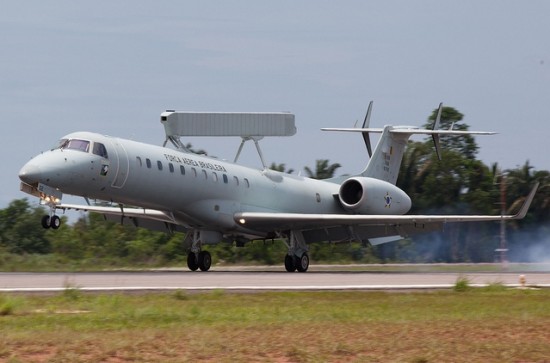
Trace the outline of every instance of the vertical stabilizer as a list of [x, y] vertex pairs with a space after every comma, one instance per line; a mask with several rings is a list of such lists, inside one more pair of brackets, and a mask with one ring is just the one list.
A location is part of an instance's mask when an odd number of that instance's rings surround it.
[[390, 132], [395, 128], [391, 126], [386, 126], [383, 130], [381, 137], [366, 168], [361, 174], [363, 177], [370, 177], [386, 181], [395, 185], [398, 177], [401, 163], [403, 158], [403, 154], [409, 138], [411, 134], [403, 133], [394, 133]]

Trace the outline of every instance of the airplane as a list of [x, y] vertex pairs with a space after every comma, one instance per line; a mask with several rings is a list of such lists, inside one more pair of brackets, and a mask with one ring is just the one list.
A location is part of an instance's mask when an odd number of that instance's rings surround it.
[[[370, 159], [363, 171], [355, 175], [319, 180], [272, 170], [266, 167], [257, 141], [263, 136], [246, 132], [234, 163], [192, 153], [174, 136], [181, 124], [167, 122], [178, 117], [194, 118], [192, 122], [210, 117], [233, 120], [235, 125], [241, 125], [244, 118], [267, 121], [263, 125], [274, 126], [273, 117], [292, 121], [287, 136], [295, 133], [293, 114], [188, 114], [169, 111], [160, 114], [168, 135], [164, 145], [160, 146], [89, 132], [75, 132], [62, 137], [57, 147], [36, 156], [24, 165], [19, 173], [22, 191], [38, 197], [50, 212], [42, 218], [42, 227], [58, 229], [61, 223], [56, 211], [77, 210], [101, 213], [109, 218], [149, 229], [185, 232], [184, 243], [188, 251], [187, 265], [190, 270], [209, 271], [213, 259], [204, 246], [224, 242], [235, 243], [238, 248], [253, 240], [283, 239], [289, 249], [283, 261], [287, 272], [307, 272], [310, 262], [308, 251], [309, 243], [322, 242], [362, 241], [375, 245], [398, 240], [412, 235], [441, 229], [445, 223], [524, 219], [538, 186], [534, 186], [516, 215], [407, 215], [412, 205], [410, 197], [395, 185], [406, 144], [413, 134], [432, 135], [437, 153], [440, 157], [439, 136], [490, 135], [495, 132], [445, 130], [439, 130], [442, 108], [441, 103], [432, 129], [388, 125], [382, 128], [370, 128], [371, 101], [362, 127], [322, 129], [328, 131], [362, 133]], [[244, 142], [254, 140], [264, 168], [251, 168], [236, 163]], [[87, 205], [61, 203], [62, 194], [84, 197]], [[371, 146], [370, 133], [382, 133], [374, 151]], [[187, 129], [194, 125], [201, 129], [201, 124], [187, 123]], [[169, 140], [175, 145], [176, 149], [165, 146]]]

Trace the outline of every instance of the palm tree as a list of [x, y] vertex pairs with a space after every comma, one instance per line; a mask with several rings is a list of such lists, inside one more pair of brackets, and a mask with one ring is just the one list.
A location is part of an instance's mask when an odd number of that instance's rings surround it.
[[286, 170], [286, 166], [284, 163], [278, 164], [277, 164], [274, 162], [273, 161], [269, 168], [270, 169], [275, 171], [284, 172], [282, 173], [292, 174], [294, 171], [294, 169], [292, 169]]
[[331, 178], [334, 176], [336, 169], [340, 168], [341, 166], [339, 163], [329, 164], [329, 160], [325, 159], [317, 160], [316, 161], [315, 173], [309, 167], [305, 167], [304, 169], [309, 178], [318, 179], [326, 179]]

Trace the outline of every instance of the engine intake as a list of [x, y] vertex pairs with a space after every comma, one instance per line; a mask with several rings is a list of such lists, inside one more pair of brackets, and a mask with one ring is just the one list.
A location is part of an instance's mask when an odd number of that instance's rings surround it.
[[408, 195], [398, 187], [390, 183], [377, 179], [366, 177], [353, 177], [348, 179], [340, 186], [339, 195], [339, 199], [344, 208], [358, 214], [384, 214], [389, 215], [396, 214], [398, 215], [407, 213], [411, 207], [411, 201]]

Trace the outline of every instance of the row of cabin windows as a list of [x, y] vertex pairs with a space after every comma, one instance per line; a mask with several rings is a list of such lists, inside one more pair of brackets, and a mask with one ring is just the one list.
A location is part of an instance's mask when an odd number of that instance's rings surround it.
[[[213, 171], [211, 173], [211, 177], [214, 182], [218, 182], [219, 178], [217, 172]], [[168, 163], [168, 169], [170, 173], [175, 173], [175, 167], [173, 163]], [[186, 172], [185, 166], [179, 164], [179, 173], [185, 176]], [[152, 169], [152, 163], [150, 159], [146, 157], [145, 164], [148, 169]], [[159, 160], [157, 163], [157, 167], [159, 171], [163, 171], [164, 167], [163, 163]], [[222, 179], [225, 184], [229, 184], [229, 178], [226, 174], [222, 174]], [[233, 180], [236, 186], [240, 186], [240, 181], [237, 176], [233, 176]], [[196, 168], [192, 167], [190, 169], [193, 176], [197, 177], [198, 173]], [[204, 178], [204, 179], [208, 179], [208, 172], [204, 168], [201, 172]], [[136, 157], [138, 166], [142, 167], [143, 165], [141, 157]], [[243, 180], [245, 187], [250, 187], [249, 179], [245, 178]]]

